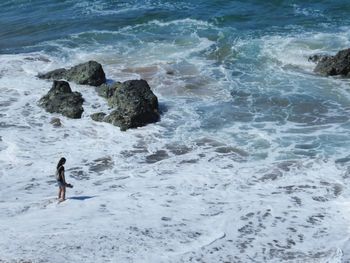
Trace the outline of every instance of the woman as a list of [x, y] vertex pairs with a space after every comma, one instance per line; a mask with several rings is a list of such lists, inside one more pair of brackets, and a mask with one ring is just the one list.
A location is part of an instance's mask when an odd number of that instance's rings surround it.
[[59, 187], [58, 198], [60, 202], [65, 201], [66, 187], [71, 187], [73, 186], [65, 182], [65, 176], [64, 172], [65, 170], [64, 165], [66, 162], [66, 160], [63, 156], [59, 161], [57, 165], [56, 176], [57, 182]]

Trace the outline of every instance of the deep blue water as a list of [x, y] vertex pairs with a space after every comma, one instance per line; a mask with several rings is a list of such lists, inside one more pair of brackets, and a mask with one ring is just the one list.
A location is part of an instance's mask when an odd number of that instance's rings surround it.
[[21, 52], [23, 50], [39, 50], [33, 46], [44, 41], [62, 39], [70, 35], [93, 30], [105, 30], [116, 31], [126, 26], [134, 26], [144, 24], [156, 20], [164, 22], [188, 18], [209, 22], [221, 29], [230, 32], [237, 32], [243, 37], [250, 35], [260, 35], [282, 33], [298, 30], [303, 31], [320, 31], [324, 32], [338, 30], [339, 27], [349, 25], [350, 2], [344, 0], [330, 1], [216, 1], [134, 1], [52, 1], [27, 0], [17, 1], [13, 0], [9, 1], [5, 0], [0, 3], [0, 34], [1, 40], [0, 45], [1, 53]]

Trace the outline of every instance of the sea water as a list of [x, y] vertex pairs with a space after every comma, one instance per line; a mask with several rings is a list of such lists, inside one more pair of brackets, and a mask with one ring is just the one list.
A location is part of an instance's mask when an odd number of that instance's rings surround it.
[[[314, 65], [307, 57], [316, 54], [332, 54], [350, 46], [350, 2], [345, 0], [325, 1], [262, 1], [258, 0], [238, 1], [208, 0], [190, 1], [148, 0], [114, 1], [2, 0], [0, 7], [0, 262], [113, 262], [350, 262], [350, 249], [349, 130], [350, 96], [349, 79], [319, 76], [313, 72]], [[98, 96], [94, 88], [70, 83], [73, 90], [81, 92], [85, 100], [82, 119], [70, 119], [57, 114], [50, 114], [38, 106], [38, 101], [52, 87], [52, 82], [38, 79], [36, 74], [63, 67], [69, 67], [90, 60], [101, 62], [109, 80], [122, 81], [141, 78], [147, 81], [160, 102], [161, 118], [159, 122], [124, 132], [109, 124], [91, 121], [90, 114], [110, 111], [104, 99]], [[65, 179], [75, 187], [67, 190], [67, 201], [57, 205], [57, 187], [54, 176], [56, 163], [63, 156], [67, 158]], [[53, 117], [61, 118], [62, 127], [54, 127], [50, 122]]]

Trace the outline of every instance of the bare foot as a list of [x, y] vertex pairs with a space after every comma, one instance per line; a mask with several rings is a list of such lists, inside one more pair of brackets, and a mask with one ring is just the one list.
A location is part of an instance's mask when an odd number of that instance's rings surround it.
[[58, 201], [58, 203], [60, 203], [66, 200], [67, 199], [60, 198]]

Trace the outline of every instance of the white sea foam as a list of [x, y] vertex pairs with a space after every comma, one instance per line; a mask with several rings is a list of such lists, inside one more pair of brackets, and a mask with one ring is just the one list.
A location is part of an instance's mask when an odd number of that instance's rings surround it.
[[[90, 31], [79, 34], [72, 35], [68, 40], [58, 41], [50, 41], [40, 44], [52, 46], [58, 49], [60, 54], [64, 54], [63, 56], [54, 58], [52, 63], [47, 63], [42, 71], [53, 69], [59, 67], [65, 67], [70, 66], [71, 62], [77, 63], [92, 59], [97, 60], [103, 64], [109, 72], [109, 78], [119, 81], [123, 81], [132, 78], [143, 78], [150, 82], [161, 93], [170, 95], [191, 96], [196, 95], [211, 98], [217, 98], [226, 99], [230, 96], [227, 91], [224, 81], [217, 81], [214, 74], [226, 74], [224, 68], [215, 66], [215, 61], [199, 57], [197, 53], [204, 52], [212, 46], [215, 45], [215, 41], [209, 39], [198, 35], [198, 26], [210, 26], [200, 21], [189, 19], [185, 19], [162, 23], [158, 21], [153, 21], [145, 25], [130, 26], [122, 28], [117, 31]], [[185, 29], [187, 33], [186, 37], [174, 36], [173, 41], [159, 41], [156, 36], [152, 39], [144, 39], [134, 34], [134, 31], [141, 30], [155, 31], [160, 30], [160, 35], [163, 34], [163, 27], [171, 26], [175, 24]], [[74, 49], [65, 45], [66, 41], [87, 42], [94, 42], [93, 48], [85, 46]], [[102, 46], [99, 42], [105, 37], [123, 41], [116, 41], [113, 45], [109, 43]], [[89, 50], [81, 52], [80, 49]]]
[[174, 20], [172, 21], [164, 22], [157, 20], [155, 20], [151, 21], [147, 24], [152, 25], [152, 24], [163, 27], [174, 26], [180, 26], [180, 27], [184, 25], [185, 26], [191, 25], [192, 26], [196, 26], [198, 29], [203, 28], [207, 29], [209, 27], [214, 27], [214, 25], [206, 21], [198, 20], [189, 18], [185, 18], [185, 19]]
[[299, 15], [303, 15], [309, 17], [321, 17], [326, 18], [326, 15], [320, 10], [313, 8], [304, 8], [299, 5], [295, 4], [292, 5], [292, 6], [294, 10], [295, 14]]
[[[273, 66], [290, 63], [305, 68], [301, 60], [311, 49], [302, 54], [297, 52], [300, 47], [296, 40], [276, 37], [256, 40], [254, 48], [264, 42], [262, 50], [250, 50], [267, 57], [267, 62], [233, 79], [227, 68], [218, 68], [222, 77], [217, 78], [215, 62], [197, 55], [216, 43], [193, 33], [186, 44], [146, 42], [143, 47], [119, 52], [117, 44], [90, 49], [70, 49], [55, 42], [65, 56], [62, 57], [40, 53], [21, 55], [0, 55], [1, 131], [0, 150], [0, 259], [7, 261], [25, 259], [40, 262], [80, 261], [91, 262], [186, 262], [198, 260], [209, 262], [225, 261], [230, 262], [339, 262], [348, 260], [349, 214], [346, 164], [335, 164], [335, 158], [346, 157], [346, 151], [332, 146], [334, 136], [338, 136], [334, 142], [346, 143], [347, 122], [330, 121], [312, 126], [289, 119], [290, 113], [280, 107], [281, 121], [272, 120], [264, 113], [277, 105], [286, 105], [301, 113], [304, 109], [296, 96], [303, 88], [300, 81], [293, 79], [294, 71], [280, 67], [273, 80], [267, 76]], [[102, 63], [108, 78], [115, 80], [146, 77], [158, 97], [163, 110], [161, 122], [125, 132], [109, 124], [93, 122], [88, 115], [95, 112], [109, 110], [104, 100], [98, 97], [93, 88], [71, 83], [72, 90], [81, 92], [85, 98], [83, 119], [74, 120], [45, 112], [36, 102], [51, 88], [51, 82], [37, 79], [35, 75], [39, 72], [72, 65], [94, 58]], [[55, 164], [62, 155], [66, 157], [67, 181], [75, 186], [68, 191], [66, 203], [57, 204], [55, 198], [57, 190], [54, 180]], [[318, 118], [345, 115], [348, 98], [344, 96], [335, 101], [334, 112], [328, 112]], [[318, 88], [321, 97], [338, 97], [338, 91], [326, 91], [332, 81]], [[284, 54], [289, 44], [300, 61], [289, 61]], [[60, 117], [63, 126], [55, 129], [50, 123], [51, 117]], [[305, 71], [299, 75], [318, 84], [318, 77], [307, 75]], [[248, 43], [241, 42], [236, 51], [249, 51]], [[327, 155], [326, 148], [340, 150]], [[306, 156], [312, 149], [316, 152], [315, 156]], [[304, 92], [305, 97], [310, 99], [309, 92]], [[231, 97], [231, 90], [237, 92]]]
[[287, 36], [268, 36], [263, 38], [264, 45], [263, 50], [263, 54], [276, 60], [282, 67], [291, 66], [300, 68], [311, 73], [316, 64], [308, 61], [308, 57], [315, 54], [334, 54], [339, 50], [347, 48], [350, 44], [349, 39], [350, 33], [349, 28], [344, 28], [336, 33], [305, 33], [304, 35], [299, 33], [295, 36], [291, 35]]
[[187, 9], [192, 9], [194, 6], [189, 3], [180, 2], [168, 3], [161, 1], [153, 1], [147, 0], [145, 1], [132, 1], [117, 3], [107, 3], [104, 1], [93, 1], [95, 2], [87, 1], [81, 1], [78, 3], [71, 1], [74, 5], [73, 9], [76, 13], [86, 15], [94, 15], [103, 16], [123, 14], [142, 10], [163, 9], [177, 11]]

